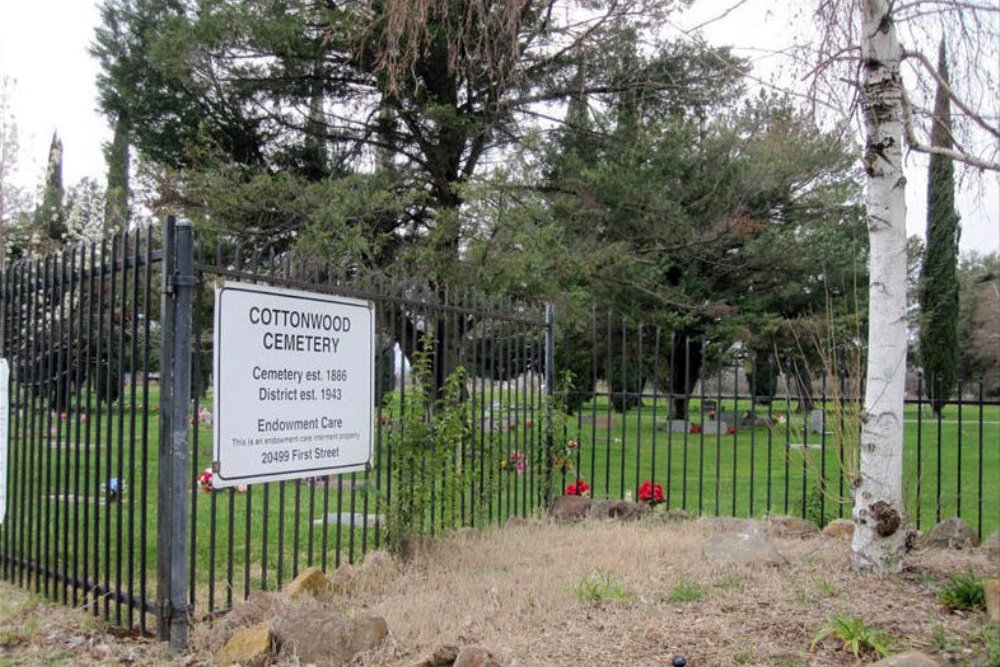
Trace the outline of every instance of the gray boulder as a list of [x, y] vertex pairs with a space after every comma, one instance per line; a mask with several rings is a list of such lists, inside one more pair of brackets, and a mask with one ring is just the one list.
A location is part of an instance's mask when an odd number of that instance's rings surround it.
[[922, 546], [927, 547], [945, 549], [962, 549], [979, 546], [979, 539], [975, 532], [965, 522], [958, 518], [952, 518], [943, 521], [936, 525], [927, 536], [923, 539]]

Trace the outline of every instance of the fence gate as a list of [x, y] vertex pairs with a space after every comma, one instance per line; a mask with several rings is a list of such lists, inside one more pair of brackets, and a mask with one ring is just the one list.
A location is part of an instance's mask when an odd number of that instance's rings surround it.
[[[13, 263], [0, 276], [0, 356], [10, 363], [6, 520], [0, 527], [0, 573], [7, 581], [145, 633], [154, 630], [176, 650], [183, 647], [189, 621], [222, 614], [254, 590], [279, 588], [311, 564], [329, 568], [360, 560], [368, 550], [385, 548], [392, 504], [417, 487], [426, 495], [414, 529], [432, 535], [448, 526], [501, 524], [511, 517], [531, 515], [553, 493], [548, 400], [552, 387], [553, 317], [551, 308], [484, 297], [469, 289], [449, 290], [417, 280], [356, 273], [314, 258], [251, 251], [219, 241], [201, 242], [188, 223], [170, 220], [161, 228], [137, 228], [103, 241]], [[221, 280], [253, 282], [367, 299], [375, 306], [375, 382], [374, 465], [366, 472], [214, 490], [205, 481], [212, 465], [211, 414], [212, 289]], [[414, 428], [433, 440], [443, 414], [461, 415], [447, 451], [413, 448]], [[458, 398], [450, 414], [438, 407], [449, 377]]]

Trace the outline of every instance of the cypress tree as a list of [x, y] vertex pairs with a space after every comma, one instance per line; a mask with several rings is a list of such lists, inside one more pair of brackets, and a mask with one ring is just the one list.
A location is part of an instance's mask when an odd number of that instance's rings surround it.
[[105, 160], [108, 168], [104, 225], [104, 235], [119, 232], [129, 224], [129, 190], [130, 186], [129, 173], [130, 168], [129, 141], [129, 126], [125, 114], [120, 114], [115, 121], [112, 143], [104, 145]]
[[[920, 358], [935, 413], [940, 414], [956, 383], [958, 363], [959, 286], [957, 272], [958, 246], [960, 232], [959, 217], [955, 209], [954, 166], [951, 158], [933, 153], [930, 158], [928, 181], [926, 247], [921, 279], [920, 305], [921, 309], [920, 346]], [[939, 85], [936, 93], [931, 140], [932, 146], [946, 148], [953, 147], [951, 128], [950, 99], [945, 88]], [[949, 82], [944, 40], [939, 47], [938, 69], [944, 82]]]
[[62, 174], [62, 165], [63, 147], [58, 135], [54, 132], [50, 146], [45, 183], [40, 204], [35, 211], [35, 227], [47, 244], [51, 242], [61, 243], [66, 233], [65, 214], [63, 207], [64, 192]]

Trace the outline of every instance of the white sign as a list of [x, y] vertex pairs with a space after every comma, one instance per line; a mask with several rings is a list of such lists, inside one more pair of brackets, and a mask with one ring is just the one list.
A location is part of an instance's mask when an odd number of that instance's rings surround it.
[[213, 487], [321, 476], [367, 469], [372, 461], [372, 427], [374, 416], [374, 305], [367, 301], [242, 283], [228, 283], [216, 289], [214, 341], [214, 446]]
[[9, 390], [9, 368], [7, 360], [0, 358], [0, 525], [5, 520], [7, 499], [7, 488], [8, 438]]

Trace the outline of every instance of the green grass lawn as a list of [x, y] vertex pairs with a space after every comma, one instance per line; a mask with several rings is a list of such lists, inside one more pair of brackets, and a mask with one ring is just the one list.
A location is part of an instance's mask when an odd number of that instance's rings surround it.
[[[141, 390], [109, 409], [73, 410], [64, 420], [35, 405], [33, 427], [27, 432], [12, 429], [7, 521], [0, 531], [0, 545], [16, 558], [43, 561], [51, 570], [154, 601], [156, 584], [159, 432], [156, 389], [151, 390], [146, 412]], [[757, 516], [770, 512], [803, 515], [816, 520], [850, 515], [849, 479], [842, 475], [837, 437], [807, 433], [807, 416], [792, 414], [790, 422], [773, 428], [741, 429], [734, 433], [671, 433], [655, 426], [666, 418], [666, 401], [650, 401], [624, 415], [611, 412], [602, 396], [559, 424], [555, 442], [577, 441], [571, 466], [553, 473], [553, 494], [580, 476], [591, 485], [593, 497], [634, 497], [642, 480], [663, 484], [669, 507], [682, 507], [694, 513]], [[211, 462], [211, 425], [203, 424], [192, 430], [191, 484], [190, 587], [197, 616], [229, 606], [255, 589], [278, 587], [308, 565], [334, 566], [357, 561], [383, 541], [385, 527], [327, 521], [323, 517], [380, 512], [372, 486], [391, 493], [390, 474], [394, 476], [390, 452], [377, 448], [375, 470], [330, 479], [254, 485], [245, 492], [229, 489], [206, 494], [193, 481]], [[959, 515], [985, 535], [1000, 527], [1000, 407], [963, 407], [959, 429], [957, 407], [948, 407], [941, 424], [907, 406], [904, 474], [910, 515], [925, 529], [940, 517]], [[544, 414], [538, 397], [510, 390], [489, 396], [490, 416], [475, 420], [462, 454], [469, 487], [459, 512], [466, 524], [502, 523], [510, 516], [532, 514], [539, 503], [543, 481]], [[31, 576], [30, 585], [75, 605], [85, 601], [82, 585]], [[111, 596], [102, 598], [99, 609], [127, 624], [142, 618]], [[125, 479], [122, 501], [107, 503], [99, 492], [109, 478]], [[783, 403], [756, 407], [759, 415], [788, 414]], [[692, 404], [692, 422], [704, 424], [708, 416], [697, 400]], [[28, 574], [8, 562], [7, 574], [19, 582]], [[724, 400], [717, 410], [749, 409], [749, 401], [735, 405]], [[427, 522], [440, 522], [445, 510], [437, 502]], [[389, 418], [376, 429], [395, 428]], [[838, 419], [830, 404], [828, 422]], [[523, 472], [518, 471], [519, 454], [525, 461]]]
[[[808, 415], [789, 413], [784, 402], [754, 408], [760, 417], [782, 415], [787, 423], [773, 427], [743, 428], [732, 434], [707, 429], [699, 433], [672, 433], [655, 425], [666, 421], [666, 401], [631, 410], [626, 415], [610, 412], [603, 397], [567, 419], [565, 440], [576, 440], [580, 446], [573, 453], [573, 470], [559, 475], [571, 483], [577, 474], [591, 485], [594, 497], [635, 497], [639, 484], [646, 479], [662, 485], [669, 507], [681, 507], [696, 513], [759, 516], [767, 512], [803, 515], [817, 521], [850, 515], [850, 466], [841, 466], [842, 457], [849, 459], [850, 446], [843, 455], [838, 433], [848, 429], [837, 424], [836, 405], [828, 405], [826, 434], [811, 433]], [[925, 529], [940, 517], [962, 516], [975, 530], [981, 525], [984, 536], [999, 528], [1000, 514], [1000, 407], [983, 406], [980, 428], [980, 408], [976, 405], [962, 406], [960, 427], [958, 406], [948, 406], [940, 423], [927, 413], [918, 417], [917, 406], [908, 405], [905, 412], [904, 486], [911, 518]], [[709, 415], [695, 400], [691, 409], [691, 423], [707, 424]], [[723, 400], [717, 411], [747, 411], [750, 407], [749, 399], [737, 405]]]

